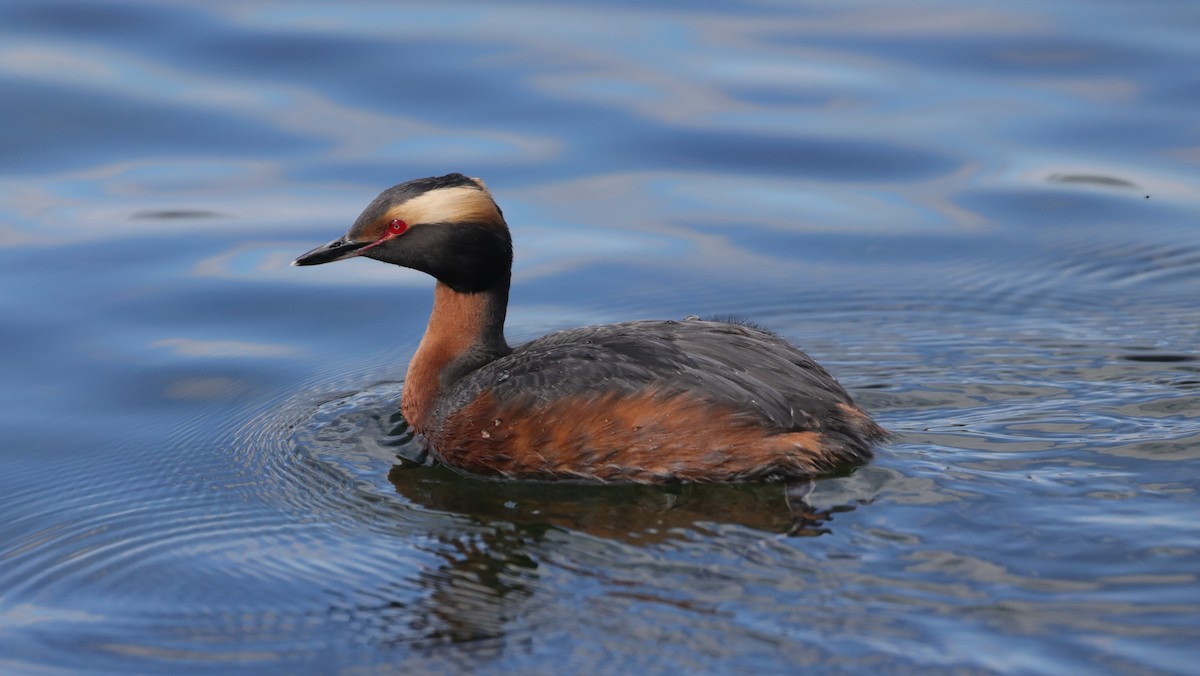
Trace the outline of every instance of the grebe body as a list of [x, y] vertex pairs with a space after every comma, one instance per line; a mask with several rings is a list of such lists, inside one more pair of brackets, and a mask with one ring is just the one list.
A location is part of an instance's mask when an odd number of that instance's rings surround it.
[[440, 462], [465, 473], [492, 478], [642, 482], [705, 482], [810, 477], [869, 460], [872, 446], [886, 436], [828, 372], [799, 350], [769, 331], [735, 321], [637, 321], [564, 330], [510, 349], [503, 334], [512, 262], [511, 238], [503, 216], [482, 181], [452, 174], [407, 182], [386, 190], [369, 205], [344, 237], [300, 256], [294, 265], [318, 264], [361, 255], [426, 272], [437, 278], [430, 324], [409, 366], [402, 397], [402, 414]]

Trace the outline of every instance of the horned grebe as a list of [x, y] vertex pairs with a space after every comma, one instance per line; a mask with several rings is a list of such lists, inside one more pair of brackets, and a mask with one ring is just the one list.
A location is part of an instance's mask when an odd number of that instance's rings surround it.
[[361, 255], [421, 271], [436, 277], [435, 300], [428, 328], [410, 364], [403, 389], [401, 412], [437, 460], [464, 473], [495, 478], [655, 483], [669, 481], [714, 482], [810, 477], [869, 460], [872, 446], [887, 436], [824, 368], [777, 335], [745, 323], [694, 319], [627, 322], [558, 331], [511, 349], [503, 334], [510, 285], [512, 250], [510, 234], [501, 211], [482, 181], [457, 174], [409, 181], [385, 190], [364, 210], [345, 236], [298, 257], [293, 265], [316, 265]]

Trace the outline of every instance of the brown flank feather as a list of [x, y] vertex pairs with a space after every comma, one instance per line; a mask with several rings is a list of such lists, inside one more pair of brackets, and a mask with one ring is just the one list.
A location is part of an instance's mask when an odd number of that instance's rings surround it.
[[472, 474], [495, 477], [650, 482], [673, 480], [702, 482], [750, 480], [784, 476], [811, 475], [832, 469], [824, 462], [823, 435], [816, 431], [784, 432], [766, 430], [754, 419], [733, 409], [715, 407], [711, 402], [685, 395], [661, 396], [651, 391], [558, 399], [539, 409], [531, 409], [519, 402], [500, 405], [486, 390], [468, 405], [451, 414], [429, 440], [444, 463]]

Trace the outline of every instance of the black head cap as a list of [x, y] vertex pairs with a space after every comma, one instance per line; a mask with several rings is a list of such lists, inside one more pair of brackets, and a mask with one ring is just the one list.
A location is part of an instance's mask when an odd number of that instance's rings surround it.
[[314, 265], [356, 256], [363, 256], [427, 272], [458, 291], [475, 292], [490, 288], [502, 280], [507, 283], [512, 261], [511, 239], [501, 211], [481, 180], [455, 173], [442, 176], [412, 180], [386, 189], [366, 207], [345, 236], [296, 258], [295, 265]]

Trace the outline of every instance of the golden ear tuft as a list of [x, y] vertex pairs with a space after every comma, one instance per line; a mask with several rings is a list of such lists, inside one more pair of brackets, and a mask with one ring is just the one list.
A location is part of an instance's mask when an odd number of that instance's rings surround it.
[[485, 182], [481, 178], [473, 177], [468, 178], [486, 192], [489, 192]]
[[502, 216], [487, 190], [463, 185], [436, 189], [423, 193], [390, 208], [380, 220], [385, 224], [393, 219], [398, 219], [412, 226], [428, 223], [489, 223], [503, 224]]

